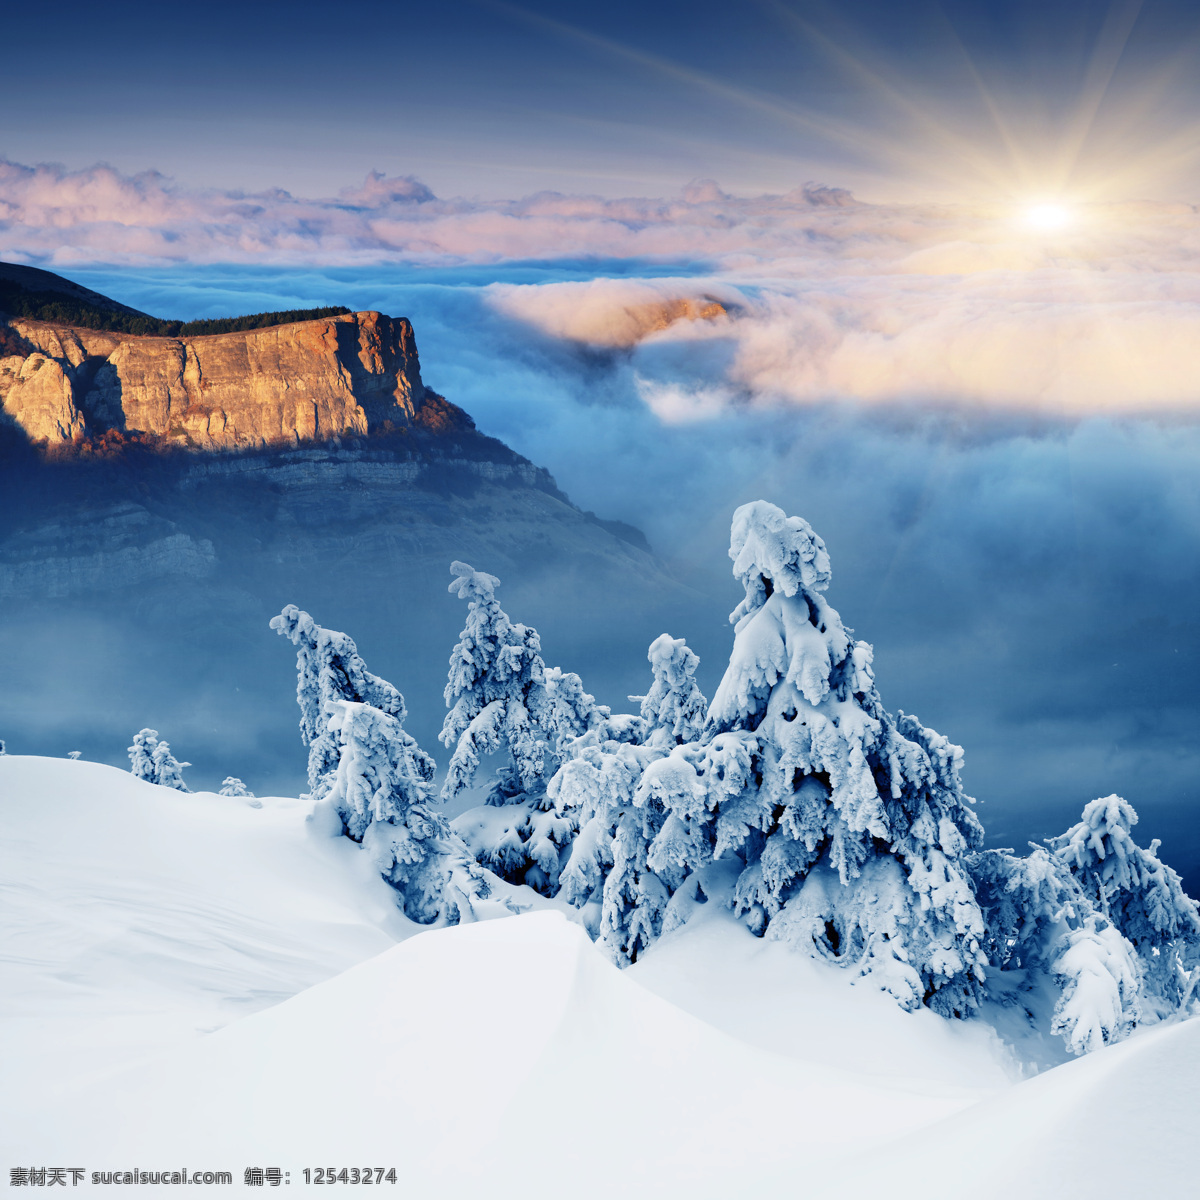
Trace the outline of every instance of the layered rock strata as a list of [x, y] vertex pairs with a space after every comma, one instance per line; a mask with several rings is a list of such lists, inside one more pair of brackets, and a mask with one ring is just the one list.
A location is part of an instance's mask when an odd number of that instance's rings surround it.
[[67, 450], [115, 436], [198, 450], [238, 450], [294, 445], [415, 425], [437, 430], [472, 427], [469, 418], [423, 385], [412, 327], [407, 320], [369, 311], [249, 331], [183, 338], [136, 336], [20, 319], [9, 320], [0, 363], [0, 408], [33, 442], [51, 451]]

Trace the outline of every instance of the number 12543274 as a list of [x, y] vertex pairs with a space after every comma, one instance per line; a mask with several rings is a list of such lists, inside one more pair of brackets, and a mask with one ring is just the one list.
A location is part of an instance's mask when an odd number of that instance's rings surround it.
[[329, 1184], [372, 1185], [386, 1183], [395, 1184], [397, 1180], [396, 1168], [372, 1167], [355, 1167], [338, 1168], [328, 1167], [305, 1168], [303, 1172], [306, 1184], [320, 1185]]

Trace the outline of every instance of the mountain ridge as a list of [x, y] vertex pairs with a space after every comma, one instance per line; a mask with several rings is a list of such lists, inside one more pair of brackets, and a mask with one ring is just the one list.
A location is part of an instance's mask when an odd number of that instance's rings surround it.
[[58, 297], [103, 312], [150, 319], [149, 315], [85, 287], [55, 273], [23, 264], [0, 262], [0, 285], [11, 285], [1, 290], [11, 293], [14, 288], [22, 292]]
[[0, 358], [0, 405], [6, 417], [46, 454], [81, 453], [115, 437], [199, 450], [251, 449], [321, 442], [415, 426], [465, 433], [475, 428], [469, 416], [423, 384], [412, 323], [371, 310], [263, 328], [181, 338], [137, 335], [10, 317], [5, 324], [18, 349]]
[[53, 324], [141, 336], [179, 337], [231, 332], [295, 323], [306, 320], [349, 314], [350, 308], [338, 306], [258, 313], [226, 318], [205, 318], [189, 321], [163, 319], [132, 308], [53, 273], [25, 265], [0, 262], [0, 317], [21, 318]]

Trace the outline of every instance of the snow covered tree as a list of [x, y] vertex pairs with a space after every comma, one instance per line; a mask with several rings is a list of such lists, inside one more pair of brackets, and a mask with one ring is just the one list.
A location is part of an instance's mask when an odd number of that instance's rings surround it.
[[[487, 896], [487, 884], [459, 838], [452, 833], [443, 815], [431, 808], [435, 762], [402, 727], [407, 713], [402, 694], [391, 684], [368, 670], [350, 636], [318, 626], [309, 614], [289, 605], [270, 625], [297, 647], [298, 686], [302, 739], [309, 748], [308, 775], [312, 798], [331, 807], [347, 837], [362, 844], [399, 895], [409, 918], [426, 924], [441, 920], [451, 923], [470, 916], [472, 901]], [[240, 781], [229, 779], [225, 784], [243, 787]]]
[[989, 960], [988, 991], [1000, 1004], [1019, 1005], [1029, 1023], [1061, 1037], [1070, 1051], [1079, 1055], [1123, 1038], [1141, 1018], [1141, 970], [1135, 948], [1093, 904], [1059, 857], [1034, 844], [1028, 857], [1015, 856], [1008, 850], [977, 851], [967, 859], [986, 924], [984, 944]]
[[562, 766], [548, 788], [559, 809], [578, 812], [581, 827], [562, 875], [562, 896], [578, 907], [599, 909], [595, 919], [586, 922], [617, 964], [631, 963], [659, 935], [671, 892], [683, 876], [668, 854], [651, 865], [648, 852], [671, 817], [652, 795], [637, 790], [648, 765], [702, 731], [707, 703], [693, 677], [699, 660], [683, 641], [663, 634], [650, 645], [648, 656], [653, 674], [651, 690], [641, 698], [641, 716], [612, 716], [602, 719], [566, 749]]
[[340, 818], [346, 836], [363, 844], [384, 876], [401, 895], [405, 913], [413, 920], [426, 924], [441, 920], [452, 924], [472, 914], [472, 901], [488, 896], [488, 886], [460, 838], [453, 834], [444, 816], [432, 807], [435, 763], [403, 728], [400, 718], [365, 703], [331, 700], [328, 704], [330, 730], [337, 736], [340, 749], [338, 767], [325, 798]]
[[3, 756], [7, 754], [6, 743], [3, 739], [0, 739], [0, 756]]
[[67, 754], [68, 759], [75, 761], [79, 760], [81, 758], [82, 752], [77, 750], [73, 750]]
[[1131, 831], [1139, 819], [1133, 807], [1119, 796], [1111, 795], [1086, 804], [1080, 822], [1049, 842], [1057, 859], [1063, 864], [1096, 910], [1108, 918], [1137, 951], [1145, 977], [1144, 1000], [1160, 1018], [1175, 1013], [1195, 986], [1191, 975], [1200, 965], [1200, 908], [1184, 893], [1179, 875], [1157, 857], [1158, 839], [1145, 850], [1134, 842]]
[[403, 825], [409, 814], [429, 804], [437, 764], [404, 729], [399, 719], [367, 704], [330, 700], [328, 709], [330, 730], [337, 735], [340, 749], [338, 768], [327, 798], [341, 819], [346, 835], [360, 843], [369, 824], [398, 821]]
[[456, 820], [455, 826], [482, 864], [511, 882], [528, 884], [548, 896], [557, 892], [562, 855], [578, 831], [578, 820], [570, 811], [557, 811], [545, 788], [556, 765], [558, 748], [608, 714], [583, 688], [578, 675], [545, 666], [536, 629], [512, 622], [494, 597], [499, 580], [462, 562], [453, 562], [450, 591], [468, 603], [467, 621], [450, 658], [449, 678], [444, 693], [448, 710], [439, 739], [453, 750], [441, 796], [448, 802], [473, 784], [484, 755], [503, 753], [504, 760], [484, 801], [499, 812], [471, 811]]
[[652, 687], [640, 701], [644, 746], [638, 755], [642, 768], [628, 804], [617, 818], [612, 845], [612, 867], [604, 884], [600, 940], [619, 963], [632, 962], [663, 932], [670, 899], [688, 875], [687, 855], [680, 852], [680, 840], [691, 845], [688, 831], [651, 787], [643, 786], [647, 768], [680, 746], [692, 743], [704, 732], [708, 703], [694, 678], [700, 660], [684, 641], [664, 633], [650, 645], [647, 656], [652, 669]]
[[177, 760], [170, 751], [169, 742], [159, 739], [153, 749], [152, 758], [154, 781], [160, 785], [184, 792], [190, 792], [182, 777], [182, 770], [192, 764]]
[[403, 697], [391, 684], [368, 670], [352, 638], [345, 634], [319, 626], [308, 613], [289, 604], [269, 625], [280, 635], [287, 637], [297, 648], [297, 701], [301, 711], [300, 725], [302, 742], [308, 747], [308, 784], [314, 799], [321, 799], [332, 785], [332, 778], [337, 769], [340, 748], [336, 737], [329, 727], [327, 705], [335, 699], [366, 703], [402, 721], [407, 717]]
[[[561, 747], [588, 729], [595, 727], [611, 716], [611, 708], [596, 703], [595, 698], [584, 690], [581, 677], [577, 673], [564, 671], [558, 667], [544, 667], [543, 672], [549, 708], [544, 721], [544, 728], [554, 755], [546, 767], [554, 767], [561, 758]], [[553, 772], [547, 768], [546, 775], [547, 779]]]
[[131, 774], [136, 778], [156, 783], [156, 774], [153, 758], [153, 753], [158, 741], [156, 729], [145, 728], [134, 735], [133, 743], [128, 749], [131, 765]]
[[736, 631], [732, 658], [709, 711], [704, 739], [682, 745], [649, 766], [639, 786], [638, 803], [659, 802], [668, 816], [648, 850], [647, 861], [656, 871], [695, 872], [713, 861], [736, 862], [740, 871], [732, 903], [755, 933], [780, 939], [869, 976], [909, 1009], [926, 1004], [944, 1015], [966, 1015], [975, 1008], [984, 971], [983, 920], [962, 861], [983, 835], [959, 780], [963, 751], [910, 716], [886, 712], [873, 682], [871, 646], [853, 640], [823, 594], [830, 581], [829, 553], [807, 523], [759, 500], [736, 510], [729, 553], [746, 596], [731, 616]]
[[671, 895], [669, 883], [650, 862], [649, 849], [657, 834], [657, 814], [645, 807], [629, 806], [619, 813], [612, 841], [612, 866], [604, 882], [599, 942], [619, 965], [636, 962], [640, 954], [654, 942], [662, 932], [663, 921]]
[[454, 579], [448, 589], [469, 604], [466, 624], [451, 655], [449, 677], [444, 693], [448, 711], [439, 740], [454, 749], [442, 793], [445, 800], [453, 799], [473, 782], [483, 755], [505, 750], [509, 758], [487, 803], [498, 805], [543, 785], [551, 721], [551, 710], [537, 630], [511, 622], [494, 597], [499, 579], [457, 561], [450, 566]]
[[254, 798], [254, 794], [249, 790], [241, 779], [236, 777], [226, 777], [223, 781], [218, 793], [220, 796]]
[[632, 811], [632, 796], [646, 762], [646, 750], [641, 744], [646, 730], [638, 718], [614, 718], [597, 728], [591, 729], [564, 748], [564, 761], [550, 782], [547, 793], [557, 812], [571, 814], [578, 827], [560, 877], [562, 899], [585, 911], [585, 923], [593, 937], [599, 937], [603, 891], [613, 860], [613, 848], [617, 825], [626, 812]]
[[191, 792], [182, 778], [182, 770], [192, 764], [178, 761], [171, 753], [169, 743], [159, 739], [156, 730], [145, 728], [134, 736], [133, 743], [128, 749], [131, 765], [131, 772], [136, 778], [184, 792]]
[[708, 703], [694, 678], [700, 660], [682, 638], [675, 639], [664, 633], [651, 643], [647, 654], [653, 673], [653, 684], [646, 696], [629, 698], [641, 701], [641, 716], [649, 731], [662, 730], [671, 744], [683, 744], [698, 739], [704, 731]]

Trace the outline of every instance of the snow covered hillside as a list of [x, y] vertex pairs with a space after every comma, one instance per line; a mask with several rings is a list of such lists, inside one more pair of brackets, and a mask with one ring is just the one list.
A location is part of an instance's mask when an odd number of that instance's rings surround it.
[[230, 1171], [239, 1189], [246, 1166], [281, 1167], [303, 1189], [305, 1166], [394, 1166], [405, 1196], [522, 1196], [552, 1188], [573, 1196], [732, 1197], [781, 1190], [811, 1196], [917, 1195], [929, 1189], [928, 1163], [938, 1162], [939, 1194], [1070, 1196], [1187, 1195], [1192, 1179], [1190, 1132], [1200, 1118], [1200, 1020], [1166, 1025], [1028, 1080], [987, 1025], [901, 1011], [891, 998], [829, 966], [751, 936], [726, 913], [707, 912], [653, 946], [635, 966], [620, 972], [550, 903], [516, 917], [425, 932], [401, 916], [393, 894], [359, 846], [308, 820], [305, 802], [178, 793], [93, 763], [0, 756], [0, 840], [3, 856], [1, 1167], [65, 1164], [107, 1171], [151, 1163]]
[[88, 762], [0, 756], [0, 844], [3, 848], [3, 1044], [8, 1078], [20, 1078], [21, 1105], [52, 1098], [63, 1087], [279, 1002], [389, 947], [412, 927], [395, 909], [394, 894], [347, 840], [310, 837], [305, 805], [298, 800], [265, 799], [257, 809], [247, 799], [183, 793], [143, 782], [113, 768]]

